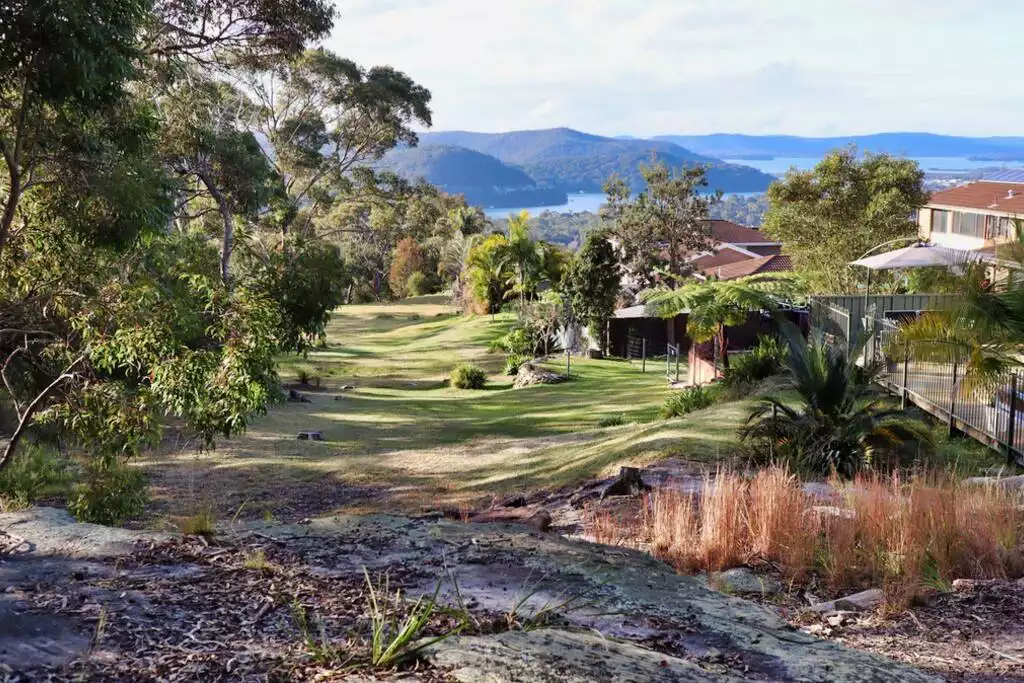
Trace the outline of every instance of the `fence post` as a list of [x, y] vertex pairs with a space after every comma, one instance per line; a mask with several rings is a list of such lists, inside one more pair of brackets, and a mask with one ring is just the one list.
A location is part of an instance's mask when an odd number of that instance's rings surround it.
[[1007, 428], [1007, 463], [1011, 466], [1015, 465], [1014, 447], [1015, 443], [1015, 431], [1017, 400], [1018, 376], [1016, 372], [1011, 377], [1009, 404], [1008, 408], [1009, 420]]
[[642, 340], [642, 373], [646, 373], [646, 339], [645, 336]]
[[665, 373], [666, 379], [671, 378], [671, 344], [666, 344], [666, 366]]
[[679, 381], [680, 375], [679, 371], [680, 367], [681, 345], [677, 345], [676, 349], [675, 376], [675, 382], [678, 383]]
[[909, 358], [910, 348], [909, 343], [905, 345], [905, 355], [902, 381], [901, 404], [901, 410], [906, 410], [908, 399], [909, 366]]
[[949, 435], [953, 436], [955, 432], [955, 413], [957, 386], [958, 364], [958, 359], [954, 358], [952, 370], [952, 384], [950, 396], [948, 430]]

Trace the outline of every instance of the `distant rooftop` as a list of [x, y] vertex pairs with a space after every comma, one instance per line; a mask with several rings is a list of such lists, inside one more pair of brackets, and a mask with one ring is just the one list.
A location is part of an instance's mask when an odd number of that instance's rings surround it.
[[1024, 168], [1017, 168], [1013, 169], [1006, 169], [986, 175], [981, 178], [982, 181], [1018, 184], [1024, 184]]
[[759, 258], [752, 258], [717, 267], [707, 268], [702, 271], [705, 275], [723, 280], [730, 280], [762, 273], [781, 272], [787, 272], [792, 270], [792, 261], [788, 255], [775, 254]]
[[933, 193], [927, 205], [934, 206], [983, 210], [1012, 214], [1024, 214], [1024, 182], [996, 182], [987, 179]]
[[713, 240], [718, 242], [742, 245], [759, 244], [779, 244], [759, 230], [748, 227], [724, 219], [710, 219]]

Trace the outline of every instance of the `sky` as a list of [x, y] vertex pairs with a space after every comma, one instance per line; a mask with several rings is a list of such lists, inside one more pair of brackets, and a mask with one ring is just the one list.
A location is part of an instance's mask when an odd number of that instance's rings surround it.
[[565, 126], [604, 135], [696, 134], [718, 132], [828, 136], [889, 131], [921, 131], [965, 135], [1024, 135], [1024, 82], [1021, 78], [1024, 2], [1018, 0], [566, 0], [337, 0], [338, 20], [326, 47], [365, 66], [389, 64], [432, 90], [433, 130], [468, 130], [492, 132]]

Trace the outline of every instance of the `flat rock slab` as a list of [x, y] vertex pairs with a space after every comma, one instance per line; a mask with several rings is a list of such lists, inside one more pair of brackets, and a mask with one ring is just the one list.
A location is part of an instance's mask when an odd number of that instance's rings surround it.
[[451, 676], [461, 683], [590, 683], [601, 681], [620, 683], [669, 683], [742, 681], [740, 677], [713, 673], [693, 663], [627, 643], [612, 641], [593, 633], [583, 633], [549, 629], [541, 629], [527, 632], [518, 631], [483, 637], [454, 637], [426, 649], [425, 656], [433, 664], [450, 670]]
[[18, 554], [29, 553], [35, 556], [57, 556], [82, 559], [87, 558], [98, 559], [122, 556], [131, 552], [138, 541], [158, 542], [171, 538], [173, 534], [143, 531], [137, 531], [94, 524], [77, 522], [66, 510], [46, 507], [34, 507], [22, 511], [0, 514], [0, 531], [23, 538], [27, 543], [16, 550]]

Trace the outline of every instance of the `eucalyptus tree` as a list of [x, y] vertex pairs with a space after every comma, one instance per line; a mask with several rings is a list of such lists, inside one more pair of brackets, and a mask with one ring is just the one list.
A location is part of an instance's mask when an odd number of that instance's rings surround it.
[[690, 271], [689, 258], [713, 248], [709, 211], [720, 199], [721, 193], [707, 193], [706, 170], [702, 165], [673, 170], [663, 163], [655, 161], [650, 165], [641, 165], [640, 171], [647, 187], [633, 198], [629, 185], [622, 178], [612, 177], [605, 188], [609, 200], [602, 214], [610, 222], [609, 229], [622, 249], [624, 266], [640, 289], [652, 286], [659, 280], [659, 273], [664, 275], [663, 284], [673, 288]]
[[[243, 429], [253, 414], [262, 411], [278, 390], [273, 356], [280, 344], [280, 306], [266, 292], [247, 285], [226, 288], [213, 244], [195, 231], [167, 231], [175, 214], [175, 199], [188, 189], [187, 178], [169, 172], [161, 117], [148, 96], [160, 78], [173, 85], [190, 60], [225, 59], [219, 48], [262, 57], [289, 50], [307, 27], [298, 9], [325, 9], [318, 31], [329, 29], [330, 9], [319, 2], [262, 0], [151, 3], [144, 0], [35, 0], [0, 5], [0, 184], [0, 469], [7, 466], [38, 423], [51, 424], [50, 434], [107, 462], [136, 453], [158, 436], [165, 417], [175, 417], [205, 441]], [[210, 151], [211, 168], [230, 192], [235, 212], [258, 203], [232, 183], [252, 170], [233, 157], [252, 159], [251, 146], [224, 126], [216, 131], [221, 140], [204, 147], [210, 138], [200, 130], [177, 158], [195, 159], [194, 150]]]

